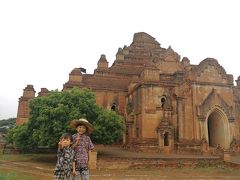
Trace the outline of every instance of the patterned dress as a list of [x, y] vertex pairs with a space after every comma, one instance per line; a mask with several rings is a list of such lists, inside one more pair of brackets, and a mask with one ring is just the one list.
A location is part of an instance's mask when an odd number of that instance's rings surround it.
[[71, 147], [67, 147], [62, 149], [59, 148], [57, 154], [57, 161], [54, 174], [55, 180], [64, 180], [69, 179], [71, 174], [73, 161], [75, 160], [74, 157], [74, 151]]
[[[80, 170], [80, 169], [84, 168], [84, 169], [88, 167], [88, 154], [90, 150], [94, 149], [94, 146], [89, 136], [88, 136], [84, 134], [80, 136], [80, 144], [74, 148], [76, 161], [76, 170]], [[76, 143], [76, 139], [78, 135], [76, 134], [75, 134], [71, 137], [73, 137], [73, 143]]]

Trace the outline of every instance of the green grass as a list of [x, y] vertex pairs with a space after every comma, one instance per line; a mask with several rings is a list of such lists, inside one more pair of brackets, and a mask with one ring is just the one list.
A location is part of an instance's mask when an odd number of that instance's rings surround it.
[[6, 180], [4, 179], [9, 180], [13, 180], [17, 178], [17, 174], [13, 172], [11, 173], [6, 173], [0, 172], [0, 179], [2, 180]]
[[30, 174], [32, 173], [27, 173], [20, 171], [16, 170], [12, 171], [11, 169], [11, 171], [0, 168], [0, 179], [3, 180], [47, 180], [54, 179], [52, 175], [52, 177], [48, 176], [50, 177], [40, 175]]
[[[2, 155], [1, 153], [0, 158], [0, 180], [34, 180], [44, 180], [53, 179], [53, 169], [56, 162], [56, 155], [54, 154], [6, 154]], [[38, 167], [39, 169], [35, 168]], [[10, 163], [5, 163], [8, 162]]]

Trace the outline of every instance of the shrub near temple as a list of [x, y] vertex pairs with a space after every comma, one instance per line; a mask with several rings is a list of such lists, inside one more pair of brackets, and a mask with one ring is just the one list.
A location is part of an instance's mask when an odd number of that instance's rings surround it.
[[58, 140], [60, 136], [63, 132], [68, 132], [73, 133], [69, 126], [69, 121], [74, 119], [85, 118], [89, 120], [89, 122], [93, 124], [96, 130], [92, 133], [94, 143], [112, 144], [121, 139], [123, 132], [123, 125], [122, 118], [114, 112], [111, 112], [100, 107], [96, 104], [95, 95], [93, 92], [88, 89], [81, 89], [73, 88], [73, 89], [60, 92], [58, 91], [52, 91], [46, 96], [34, 98], [34, 99], [30, 101], [30, 114], [28, 122], [22, 125], [16, 127], [10, 130], [8, 134], [7, 139], [8, 143], [14, 143], [18, 148], [25, 149], [35, 148], [41, 146], [56, 147]]

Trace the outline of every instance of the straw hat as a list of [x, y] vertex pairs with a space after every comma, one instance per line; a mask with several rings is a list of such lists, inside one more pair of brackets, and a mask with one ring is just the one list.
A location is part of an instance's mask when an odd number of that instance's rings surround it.
[[78, 128], [77, 127], [77, 126], [81, 125], [85, 125], [83, 126], [87, 127], [86, 133], [89, 134], [91, 134], [93, 132], [93, 128], [92, 124], [91, 124], [85, 119], [80, 119], [76, 120], [72, 120], [70, 123], [70, 127], [74, 129]]

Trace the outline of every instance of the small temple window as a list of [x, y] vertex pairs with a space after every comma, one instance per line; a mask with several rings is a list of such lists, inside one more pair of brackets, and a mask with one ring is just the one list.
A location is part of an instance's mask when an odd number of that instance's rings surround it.
[[139, 128], [136, 128], [136, 136], [138, 139], [139, 135]]
[[166, 132], [164, 134], [164, 146], [169, 146], [169, 134], [170, 133]]
[[113, 111], [116, 111], [117, 109], [117, 107], [115, 103], [113, 103], [111, 107], [112, 112]]
[[127, 127], [125, 133], [127, 137], [129, 134], [129, 127]]
[[160, 99], [160, 107], [163, 108], [165, 107], [166, 101], [166, 96], [161, 96]]

